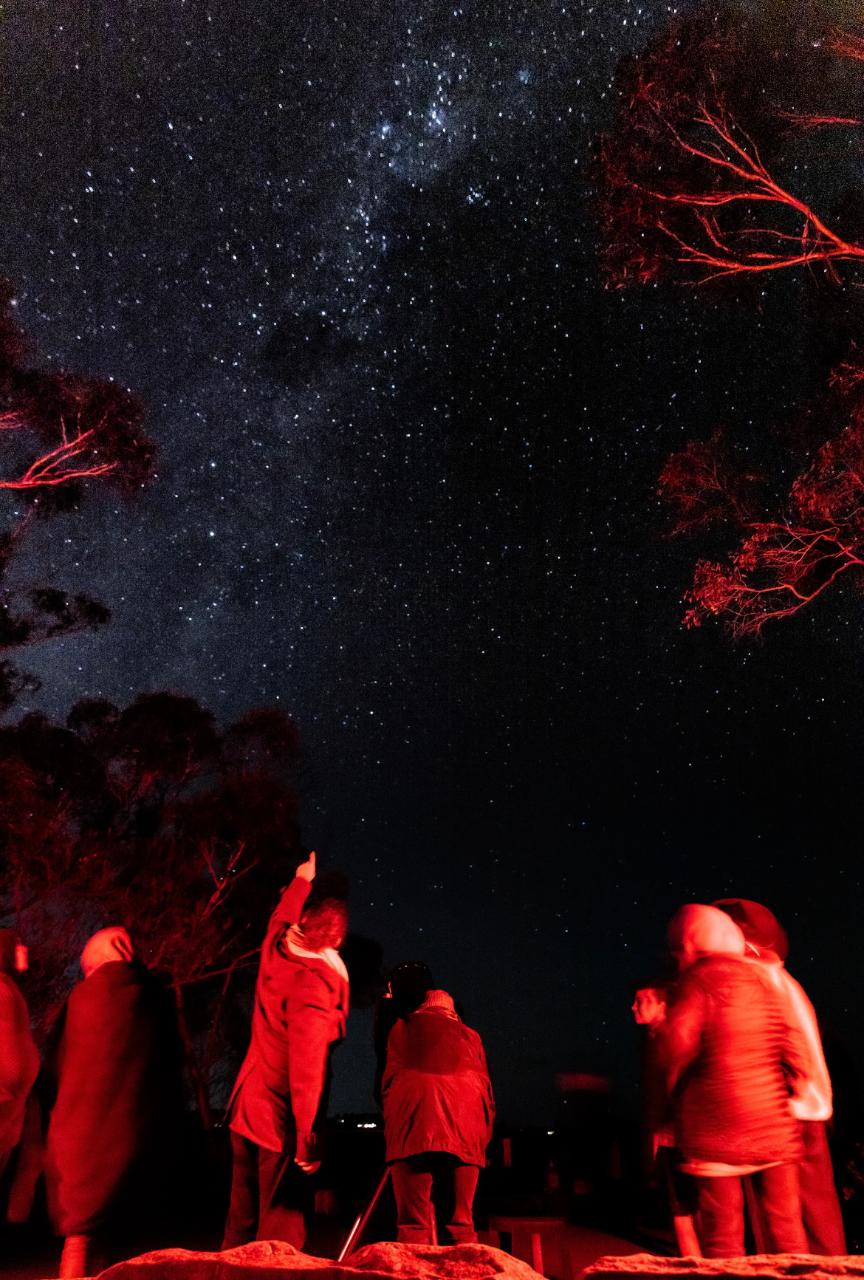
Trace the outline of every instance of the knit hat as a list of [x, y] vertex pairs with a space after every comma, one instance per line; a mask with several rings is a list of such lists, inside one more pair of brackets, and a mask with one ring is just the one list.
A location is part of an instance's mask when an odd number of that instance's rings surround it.
[[670, 948], [674, 951], [689, 955], [691, 960], [699, 955], [719, 954], [730, 955], [743, 955], [746, 948], [745, 939], [741, 930], [731, 919], [729, 915], [715, 907], [701, 904], [686, 904], [676, 912], [668, 926], [667, 935]]
[[775, 953], [781, 961], [785, 961], [789, 948], [787, 935], [774, 914], [765, 906], [750, 900], [732, 898], [716, 901], [713, 905], [723, 911], [737, 923], [747, 941], [757, 948], [760, 952], [769, 950]]
[[451, 1013], [455, 1013], [455, 1007], [453, 997], [443, 989], [432, 989], [427, 992], [422, 1004], [420, 1008], [424, 1010], [433, 1009], [439, 1009]]

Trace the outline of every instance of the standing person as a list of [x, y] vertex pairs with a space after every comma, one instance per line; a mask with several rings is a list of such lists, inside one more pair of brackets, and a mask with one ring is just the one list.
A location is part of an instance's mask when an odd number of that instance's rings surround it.
[[389, 1037], [382, 1093], [387, 1161], [390, 1167], [397, 1209], [397, 1237], [400, 1242], [424, 1244], [436, 1243], [434, 1202], [439, 1201], [447, 1242], [464, 1243], [477, 1241], [473, 1220], [473, 1199], [492, 1130], [494, 1103], [482, 1042], [478, 1034], [463, 1024], [447, 991], [430, 990], [417, 1011], [396, 1022]]
[[683, 972], [657, 1033], [675, 1108], [677, 1145], [682, 1154], [681, 1170], [693, 1176], [696, 1187], [703, 1252], [708, 1258], [744, 1255], [743, 1177], [749, 1174], [764, 1223], [770, 1253], [807, 1253], [807, 1242], [801, 1219], [797, 1165], [801, 1152], [797, 1124], [790, 1112], [788, 1079], [800, 1077], [805, 1067], [801, 1040], [786, 1018], [783, 1003], [760, 965], [745, 958], [745, 938], [737, 925], [718, 908], [693, 904], [680, 908], [669, 925], [669, 942]]
[[26, 964], [23, 958], [24, 951], [14, 930], [0, 928], [0, 1178], [4, 1174], [21, 1139], [29, 1097], [39, 1069], [39, 1056], [32, 1035], [26, 1002], [17, 982], [17, 975]]
[[741, 899], [724, 899], [713, 904], [729, 915], [742, 930], [750, 953], [764, 965], [764, 970], [786, 1003], [788, 1019], [802, 1034], [806, 1056], [806, 1072], [791, 1103], [792, 1113], [800, 1123], [803, 1153], [799, 1166], [799, 1182], [803, 1219], [810, 1254], [845, 1256], [847, 1247], [827, 1137], [827, 1126], [833, 1114], [832, 1086], [824, 1056], [816, 1015], [811, 1003], [800, 985], [785, 968], [788, 946], [787, 934], [769, 909], [753, 901]]
[[45, 1170], [49, 1212], [55, 1229], [64, 1239], [60, 1277], [78, 1277], [93, 1273], [92, 1239], [116, 1226], [121, 1209], [137, 1199], [139, 1179], [147, 1177], [148, 1203], [152, 1203], [154, 1173], [171, 1167], [167, 1155], [177, 1133], [181, 1101], [180, 1083], [181, 1059], [174, 1006], [169, 994], [148, 970], [136, 963], [128, 931], [117, 926], [100, 930], [89, 939], [81, 954], [82, 981], [72, 990], [65, 1007], [55, 1063], [56, 1093], [47, 1132]]
[[305, 1215], [311, 1205], [309, 1176], [320, 1167], [320, 1128], [326, 1114], [331, 1054], [345, 1034], [349, 1000], [348, 974], [338, 952], [347, 931], [347, 908], [342, 900], [327, 898], [305, 907], [317, 869], [314, 851], [300, 867], [270, 919], [264, 942], [256, 985], [250, 1046], [239, 1073], [229, 1105], [232, 1152], [232, 1179], [230, 1201], [222, 1248], [228, 1249], [255, 1239], [279, 1239], [301, 1249], [305, 1241]]

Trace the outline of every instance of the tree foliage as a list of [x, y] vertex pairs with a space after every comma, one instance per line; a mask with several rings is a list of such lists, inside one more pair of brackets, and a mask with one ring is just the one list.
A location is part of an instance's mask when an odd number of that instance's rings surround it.
[[190, 697], [160, 692], [140, 696], [124, 710], [100, 699], [78, 702], [63, 726], [34, 713], [0, 732], [0, 906], [32, 945], [35, 1013], [45, 1021], [64, 998], [84, 940], [95, 929], [114, 922], [128, 927], [141, 960], [167, 977], [178, 1000], [201, 1094], [220, 1051], [218, 1017], [238, 975], [253, 971], [263, 929], [279, 888], [290, 879], [299, 854], [296, 779], [299, 757], [295, 726], [277, 710], [254, 710], [220, 732], [212, 715]]
[[36, 688], [36, 679], [19, 671], [13, 655], [26, 646], [105, 624], [109, 610], [83, 593], [69, 593], [47, 584], [12, 586], [10, 571], [15, 552], [33, 521], [77, 508], [93, 485], [132, 494], [146, 482], [152, 471], [153, 447], [142, 430], [143, 408], [134, 395], [114, 382], [64, 371], [38, 369], [29, 364], [30, 345], [13, 320], [13, 294], [8, 282], [0, 280], [0, 489], [5, 495], [0, 512], [0, 713], [8, 711], [21, 691]]
[[[621, 66], [615, 121], [599, 143], [597, 173], [604, 265], [609, 283], [619, 287], [668, 279], [704, 288], [765, 280], [779, 272], [804, 271], [831, 290], [858, 279], [864, 264], [864, 204], [849, 187], [864, 157], [864, 35], [832, 25], [830, 10], [813, 6], [811, 25], [791, 31], [722, 2], [675, 20], [642, 55]], [[822, 402], [810, 420], [821, 424], [811, 439], [809, 461], [785, 492], [749, 467], [739, 468], [720, 431], [707, 441], [693, 441], [666, 461], [658, 490], [675, 508], [675, 533], [694, 533], [722, 524], [733, 542], [723, 559], [699, 559], [686, 598], [685, 624], [694, 626], [711, 616], [722, 618], [734, 635], [758, 635], [768, 621], [798, 614], [852, 570], [854, 577], [864, 564], [864, 362], [853, 346], [852, 356], [833, 371]], [[859, 161], [843, 173], [837, 156]]]

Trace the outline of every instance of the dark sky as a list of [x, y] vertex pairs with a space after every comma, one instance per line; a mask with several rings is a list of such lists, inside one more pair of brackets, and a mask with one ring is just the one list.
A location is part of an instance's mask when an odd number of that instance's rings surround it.
[[[59, 716], [81, 695], [126, 700], [163, 687], [196, 695], [222, 719], [274, 702], [297, 718], [307, 752], [306, 834], [323, 860], [351, 874], [354, 927], [384, 943], [388, 961], [425, 957], [485, 1037], [505, 1115], [542, 1120], [551, 1115], [554, 1070], [594, 1066], [633, 1079], [629, 983], [653, 971], [666, 920], [680, 902], [738, 893], [773, 905], [792, 933], [791, 966], [841, 1034], [861, 1049], [861, 954], [851, 947], [861, 915], [862, 599], [854, 586], [750, 645], [680, 628], [681, 596], [698, 549], [669, 540], [655, 479], [667, 453], [725, 421], [758, 448], [769, 421], [817, 390], [825, 373], [820, 316], [804, 281], [778, 281], [760, 297], [664, 287], [629, 296], [602, 289], [589, 175], [592, 139], [608, 117], [612, 73], [675, 9], [643, 2], [311, 0], [12, 0], [0, 14], [0, 269], [17, 283], [19, 315], [47, 361], [117, 378], [144, 396], [160, 457], [156, 482], [129, 506], [97, 498], [83, 513], [44, 524], [19, 570], [103, 597], [114, 615], [108, 629], [27, 655], [45, 684], [36, 704]], [[362, 1014], [337, 1069], [336, 1108], [367, 1108], [370, 1073]]]

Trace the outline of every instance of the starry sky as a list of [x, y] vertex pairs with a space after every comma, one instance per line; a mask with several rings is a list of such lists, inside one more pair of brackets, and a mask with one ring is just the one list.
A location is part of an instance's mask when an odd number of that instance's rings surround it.
[[[82, 695], [123, 701], [162, 687], [196, 695], [224, 721], [250, 707], [276, 703], [296, 718], [306, 747], [305, 833], [324, 863], [351, 875], [353, 926], [383, 943], [388, 962], [424, 957], [485, 1037], [504, 1115], [534, 1122], [553, 1116], [555, 1070], [599, 1068], [632, 1085], [637, 1041], [629, 1017], [630, 985], [654, 972], [667, 918], [679, 903], [737, 893], [770, 903], [792, 934], [791, 965], [840, 1036], [864, 1052], [855, 988], [864, 962], [836, 948], [860, 919], [861, 595], [852, 587], [751, 645], [680, 628], [681, 598], [696, 552], [670, 538], [655, 479], [667, 453], [726, 419], [758, 443], [766, 419], [812, 394], [824, 378], [820, 311], [800, 280], [778, 281], [757, 300], [670, 286], [627, 295], [602, 288], [590, 172], [593, 140], [609, 118], [614, 70], [676, 11], [644, 0], [350, 0], [239, 5], [226, 0], [17, 0], [0, 7], [0, 270], [16, 282], [19, 315], [47, 362], [116, 378], [142, 394], [159, 456], [156, 481], [130, 505], [97, 496], [81, 513], [43, 524], [30, 541], [17, 571], [97, 595], [113, 610], [109, 627], [26, 655], [44, 685], [32, 704], [59, 716]], [[335, 1109], [369, 1108], [369, 1016], [359, 1014], [336, 1076]]]

